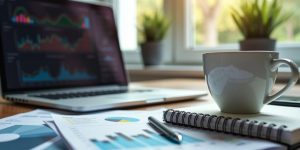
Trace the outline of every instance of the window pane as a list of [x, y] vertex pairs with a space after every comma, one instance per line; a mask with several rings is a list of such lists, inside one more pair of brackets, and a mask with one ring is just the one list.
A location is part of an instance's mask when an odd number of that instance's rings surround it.
[[141, 20], [142, 15], [145, 14], [151, 14], [149, 15], [153, 14], [154, 11], [162, 11], [163, 9], [163, 0], [137, 0], [137, 16], [138, 20]]
[[[145, 15], [153, 15], [155, 11], [163, 12], [163, 0], [137, 0], [137, 18], [138, 28], [140, 28], [142, 24], [144, 14]], [[143, 36], [140, 35], [140, 32], [138, 35], [138, 42], [141, 41], [141, 40]]]
[[300, 17], [300, 11], [299, 7], [300, 5], [300, 1], [298, 0], [284, 0], [283, 3], [283, 9], [286, 10], [287, 10], [293, 13], [293, 15], [287, 22], [282, 25], [274, 32], [273, 37], [277, 38], [279, 41], [290, 42], [300, 42], [300, 23], [299, 25]]
[[120, 45], [122, 50], [136, 50], [137, 48], [137, 42], [136, 44], [137, 39], [136, 20], [136, 0], [118, 0], [118, 6], [119, 6], [117, 11], [118, 13], [118, 26]]
[[117, 2], [119, 7], [118, 10], [118, 25], [120, 41], [122, 50], [137, 50], [138, 46], [138, 40], [140, 36], [138, 34], [137, 29], [141, 26], [142, 20], [142, 16], [145, 14], [153, 14], [154, 11], [162, 11], [163, 9], [163, 0], [118, 0]]
[[[241, 1], [242, 0], [190, 0], [188, 6], [192, 8], [187, 10], [190, 11], [191, 21], [190, 26], [193, 30], [190, 35], [191, 42], [193, 47], [198, 46], [204, 46], [211, 47], [220, 46], [220, 44], [227, 44], [236, 43], [243, 39], [240, 33], [236, 27], [230, 15], [231, 7], [238, 7]], [[295, 13], [290, 20], [281, 26], [273, 33], [272, 37], [277, 39], [281, 42], [300, 42], [300, 24], [298, 23], [300, 19], [300, 10], [296, 7], [300, 5], [300, 1], [290, 0], [283, 0], [283, 10], [287, 10]]]

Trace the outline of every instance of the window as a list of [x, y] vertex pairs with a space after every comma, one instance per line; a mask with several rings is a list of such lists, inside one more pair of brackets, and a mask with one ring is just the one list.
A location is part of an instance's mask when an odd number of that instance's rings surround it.
[[[190, 16], [190, 25], [188, 26], [192, 31], [190, 35], [190, 43], [192, 47], [197, 47], [201, 46], [210, 47], [222, 46], [223, 45], [235, 43], [243, 38], [231, 18], [231, 7], [238, 7], [241, 1], [239, 0], [228, 0], [224, 1], [220, 0], [191, 0], [187, 1], [189, 9], [188, 9]], [[289, 0], [285, 0], [282, 4], [283, 4], [283, 10], [293, 12], [293, 16], [284, 24], [279, 27], [274, 33], [272, 37], [276, 38], [280, 43], [295, 43], [300, 42], [300, 26], [297, 20], [300, 20], [300, 10], [296, 7], [300, 5], [300, 1]]]
[[117, 22], [119, 37], [121, 49], [122, 50], [124, 59], [126, 63], [140, 63], [142, 62], [141, 57], [139, 51], [139, 47], [138, 42], [139, 38], [138, 27], [139, 27], [142, 20], [142, 15], [145, 14], [153, 13], [155, 11], [164, 11], [163, 7], [164, 3], [164, 0], [109, 0], [113, 2]]
[[150, 14], [150, 15], [154, 13], [154, 11], [161, 11], [163, 10], [162, 5], [163, 7], [163, 0], [129, 0], [123, 1], [125, 0], [119, 0], [118, 3], [118, 24], [120, 41], [121, 49], [124, 51], [130, 51], [137, 50], [138, 48], [138, 38], [139, 40], [138, 28], [140, 27], [142, 20], [142, 16], [145, 14]]
[[[145, 13], [150, 13], [156, 10], [163, 11], [170, 17], [172, 25], [169, 35], [165, 41], [167, 46], [165, 62], [172, 64], [202, 64], [202, 53], [209, 51], [217, 51], [221, 50], [234, 51], [238, 50], [238, 42], [243, 38], [237, 29], [230, 15], [230, 7], [237, 7], [241, 0], [155, 0], [112, 0], [116, 5], [117, 18], [121, 48], [127, 63], [141, 63], [138, 44], [139, 35], [137, 30], [141, 21], [141, 16]], [[300, 19], [300, 10], [296, 7], [300, 5], [300, 1], [290, 0], [283, 0], [282, 2], [284, 9], [293, 12], [292, 18], [287, 22], [279, 27], [272, 36], [278, 40], [277, 47], [281, 57], [289, 58], [296, 61], [300, 64], [300, 24], [298, 23]]]
[[[175, 62], [182, 64], [183, 63], [189, 63], [193, 64], [198, 63], [202, 64], [202, 54], [205, 52], [224, 50], [229, 51], [234, 51], [238, 50], [238, 41], [243, 39], [242, 37], [231, 19], [230, 12], [230, 7], [237, 7], [241, 0], [228, 0], [224, 1], [220, 0], [196, 0], [182, 1], [178, 0], [176, 6], [176, 10], [182, 10], [181, 14], [177, 14], [178, 18], [183, 17], [179, 22], [178, 20], [177, 30], [179, 35], [184, 35], [181, 37], [176, 37], [176, 43]], [[299, 2], [291, 0], [285, 0], [280, 2], [282, 2], [284, 9], [293, 12], [292, 18], [275, 31], [272, 36], [278, 40], [277, 46], [277, 50], [282, 58], [290, 58], [300, 64], [300, 41], [298, 37], [300, 33], [298, 29], [299, 24], [297, 24], [297, 20], [300, 20], [300, 11], [297, 7]], [[216, 25], [210, 25], [209, 30], [204, 29], [205, 24], [209, 24], [203, 19], [209, 20]], [[203, 11], [210, 11], [211, 15], [216, 15], [211, 18], [204, 15]], [[288, 27], [290, 23], [294, 27]], [[208, 19], [216, 19], [213, 21]], [[201, 10], [203, 9], [209, 9], [207, 10]], [[213, 28], [210, 26], [216, 26]], [[205, 39], [204, 36], [208, 36]], [[292, 35], [294, 36], [287, 36]]]
[[190, 14], [191, 20], [189, 28], [194, 29], [189, 36], [191, 36], [191, 43], [193, 47], [201, 45], [211, 47], [215, 47], [221, 44], [235, 43], [237, 41], [242, 38], [235, 26], [233, 22], [230, 18], [231, 18], [230, 13], [230, 6], [237, 2], [236, 0], [231, 0], [221, 1], [217, 0], [213, 1], [203, 0], [191, 0], [189, 6], [193, 8], [190, 9]]

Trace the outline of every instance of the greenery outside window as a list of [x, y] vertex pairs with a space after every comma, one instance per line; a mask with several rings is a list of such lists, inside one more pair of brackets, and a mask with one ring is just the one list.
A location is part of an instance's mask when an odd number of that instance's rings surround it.
[[[217, 51], [234, 51], [238, 50], [238, 46], [237, 42], [242, 39], [242, 37], [235, 26], [230, 15], [230, 7], [237, 7], [241, 0], [155, 0], [128, 0], [124, 1], [120, 0], [113, 0], [115, 7], [120, 37], [120, 41], [125, 60], [130, 63], [141, 63], [138, 44], [138, 34], [137, 30], [141, 15], [144, 13], [150, 13], [156, 10], [164, 11], [171, 18], [172, 26], [170, 33], [165, 42], [167, 46], [166, 51], [167, 57], [165, 62], [168, 64], [202, 64], [202, 55], [204, 52]], [[285, 10], [292, 11], [294, 14], [291, 19], [276, 30], [272, 36], [278, 40], [277, 47], [281, 57], [291, 58], [300, 64], [300, 24], [296, 22], [300, 19], [300, 10], [296, 7], [300, 5], [300, 1], [290, 0], [281, 0], [282, 3]]]
[[[219, 0], [192, 0], [187, 2], [191, 9], [189, 9], [191, 16], [190, 28], [194, 31], [188, 36], [192, 36], [192, 41], [193, 47], [202, 46], [210, 47], [214, 47], [219, 46], [225, 44], [230, 44], [235, 43], [240, 40], [242, 37], [231, 18], [231, 8], [240, 5], [241, 1], [239, 0], [225, 0], [227, 1]], [[290, 0], [281, 1], [284, 9], [282, 10], [286, 11], [293, 12], [293, 16], [285, 23], [278, 28], [272, 36], [272, 37], [277, 39], [280, 43], [291, 44], [300, 43], [300, 25], [297, 20], [300, 20], [300, 10], [296, 7], [300, 5], [300, 1]]]

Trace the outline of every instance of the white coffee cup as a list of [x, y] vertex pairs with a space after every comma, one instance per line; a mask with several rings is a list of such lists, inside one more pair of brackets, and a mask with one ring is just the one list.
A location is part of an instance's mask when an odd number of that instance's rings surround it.
[[[207, 84], [210, 92], [212, 96], [222, 112], [231, 113], [258, 113], [264, 105], [269, 103], [279, 97], [297, 82], [299, 75], [298, 67], [294, 62], [288, 59], [278, 59], [278, 53], [271, 51], [244, 51], [242, 52], [223, 52], [207, 53], [203, 55], [204, 65], [204, 71]], [[272, 88], [275, 82], [278, 71], [278, 67], [283, 64], [289, 65], [292, 74], [286, 86], [276, 93], [271, 95]]]

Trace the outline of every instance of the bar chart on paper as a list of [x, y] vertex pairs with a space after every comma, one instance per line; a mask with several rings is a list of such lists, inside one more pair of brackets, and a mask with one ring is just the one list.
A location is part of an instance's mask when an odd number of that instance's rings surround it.
[[[142, 133], [135, 135], [129, 136], [124, 134], [120, 132], [115, 133], [115, 135], [107, 135], [108, 140], [103, 140], [91, 139], [90, 141], [95, 144], [98, 148], [103, 149], [122, 149], [126, 148], [128, 149], [132, 148], [136, 149], [137, 148], [158, 147], [163, 147], [167, 146], [178, 145], [168, 140], [164, 137], [154, 132], [144, 128], [143, 133]], [[183, 134], [183, 140], [182, 144], [186, 144], [203, 142], [203, 140], [199, 139]]]
[[[135, 149], [199, 149], [200, 146], [203, 149], [238, 149], [262, 149], [271, 148], [276, 145], [274, 143], [258, 140], [224, 134], [215, 132], [185, 128], [176, 127], [172, 127], [172, 129], [181, 134], [183, 140], [181, 144], [174, 143], [147, 125], [148, 121], [147, 118], [148, 114], [154, 114], [157, 112], [128, 111], [116, 111], [97, 115], [74, 116], [54, 115], [52, 116], [57, 126], [62, 134], [66, 139], [73, 149], [83, 149], [102, 150]], [[161, 117], [157, 115], [156, 118]]]

